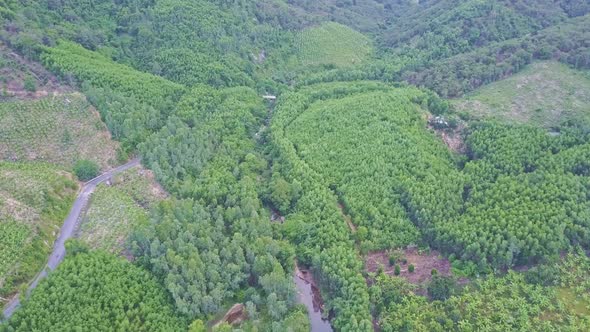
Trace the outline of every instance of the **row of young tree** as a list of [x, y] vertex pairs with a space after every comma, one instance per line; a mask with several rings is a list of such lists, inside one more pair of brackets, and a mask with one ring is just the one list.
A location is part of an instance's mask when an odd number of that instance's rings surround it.
[[[322, 100], [360, 92], [387, 89], [383, 85], [376, 83], [356, 84], [336, 83], [332, 85], [314, 86], [299, 92], [289, 93], [281, 99], [276, 108], [270, 128], [273, 162], [273, 176], [283, 179], [294, 188], [301, 187], [300, 196], [291, 201], [290, 208], [284, 212], [290, 213], [285, 224], [285, 233], [288, 239], [297, 245], [297, 256], [301, 263], [312, 267], [320, 281], [327, 309], [336, 313], [332, 324], [338, 331], [371, 331], [372, 327], [369, 306], [369, 294], [362, 272], [362, 264], [358, 257], [358, 253], [349, 229], [338, 206], [338, 198], [329, 188], [330, 184], [325, 175], [300, 158], [296, 145], [289, 138], [289, 125], [305, 112], [307, 106]], [[274, 200], [275, 205], [282, 205], [281, 200]]]
[[[455, 159], [437, 138], [426, 130], [427, 122], [420, 114], [420, 104], [429, 107], [426, 95], [412, 89], [394, 89], [369, 83], [335, 83], [314, 86], [295, 93], [278, 106], [272, 133], [290, 144], [292, 156], [314, 172], [317, 182], [336, 195], [358, 228], [355, 235], [363, 251], [399, 247], [421, 241], [434, 246], [464, 261], [475, 262], [483, 272], [490, 267], [501, 268], [530, 263], [556, 256], [569, 246], [588, 242], [590, 209], [588, 198], [588, 140], [582, 129], [566, 129], [558, 136], [548, 135], [544, 130], [531, 127], [499, 125], [491, 123], [473, 126], [467, 140], [468, 160]], [[291, 196], [278, 194], [277, 206], [290, 207], [286, 211], [299, 211]], [[293, 184], [296, 178], [306, 192], [303, 176], [288, 175], [293, 170], [287, 169], [281, 173]]]
[[113, 330], [128, 331], [180, 331], [186, 328], [186, 319], [176, 314], [164, 289], [149, 272], [130, 263], [123, 259], [104, 252], [89, 252], [81, 243], [73, 242], [67, 245], [68, 257], [48, 279], [42, 281], [30, 297], [6, 324], [0, 326], [0, 331], [27, 331], [82, 330], [109, 331]]
[[[435, 141], [432, 134], [425, 130], [424, 111], [420, 109], [419, 103], [428, 103], [426, 94], [414, 88], [393, 89], [381, 84], [376, 90], [331, 97], [329, 101], [313, 103], [288, 126], [286, 136], [295, 145], [298, 155], [311, 167], [322, 174], [326, 181], [332, 188], [342, 204], [346, 213], [350, 215], [359, 228], [357, 234], [363, 252], [399, 247], [418, 242], [421, 234], [410, 219], [403, 202], [414, 182], [426, 176], [430, 186], [439, 185], [439, 193], [446, 189], [460, 193], [462, 186], [444, 186], [435, 174], [451, 174], [453, 166], [450, 155], [442, 143]], [[454, 205], [461, 205], [460, 199]]]

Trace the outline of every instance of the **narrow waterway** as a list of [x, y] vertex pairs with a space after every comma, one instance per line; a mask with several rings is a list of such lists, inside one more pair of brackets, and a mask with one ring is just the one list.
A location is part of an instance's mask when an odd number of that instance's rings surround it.
[[298, 303], [305, 305], [307, 309], [311, 327], [311, 332], [332, 332], [333, 330], [328, 320], [323, 319], [322, 314], [322, 307], [323, 303], [319, 294], [319, 290], [315, 287], [311, 281], [311, 275], [307, 275], [296, 266], [295, 272], [293, 276], [293, 280], [297, 289], [297, 299]]

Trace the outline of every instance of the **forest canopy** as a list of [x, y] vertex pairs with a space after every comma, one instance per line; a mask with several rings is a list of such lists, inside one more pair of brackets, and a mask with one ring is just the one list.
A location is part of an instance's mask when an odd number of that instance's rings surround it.
[[[589, 76], [590, 5], [584, 0], [425, 0], [223, 0], [24, 1], [0, 0], [0, 103], [0, 157], [0, 295], [7, 303], [21, 286], [22, 307], [0, 327], [2, 331], [54, 330], [197, 331], [306, 331], [325, 320], [338, 332], [419, 330], [568, 330], [588, 326], [587, 250], [590, 242], [590, 129], [582, 119], [589, 93], [585, 85], [571, 85], [574, 74], [582, 81]], [[86, 201], [97, 209], [82, 209], [95, 248], [112, 249], [110, 253], [88, 248], [78, 241], [69, 242], [65, 261], [27, 295], [26, 285], [41, 268], [76, 194], [75, 172], [83, 182], [136, 156], [153, 182], [131, 191], [166, 192], [160, 199], [146, 202], [106, 181]], [[457, 99], [466, 94], [486, 94], [488, 103], [509, 108], [528, 94], [567, 100], [560, 109], [526, 104], [529, 114], [551, 114], [551, 124], [495, 122], [488, 113], [476, 119], [470, 105], [456, 110]], [[549, 61], [564, 83], [538, 90], [526, 77]], [[490, 93], [506, 79], [520, 72], [525, 78], [503, 91]], [[66, 122], [53, 119], [63, 109], [71, 113]], [[83, 140], [101, 134], [91, 149]], [[301, 283], [313, 291], [305, 302]], [[93, 122], [75, 121], [93, 114]], [[582, 116], [568, 117], [574, 107]], [[93, 156], [95, 149], [111, 155]]]

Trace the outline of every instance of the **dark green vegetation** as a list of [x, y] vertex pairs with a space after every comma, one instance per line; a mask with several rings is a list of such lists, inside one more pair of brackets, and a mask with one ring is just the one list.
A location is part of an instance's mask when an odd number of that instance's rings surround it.
[[261, 125], [267, 108], [250, 88], [228, 88], [220, 91], [201, 86], [194, 89], [179, 102], [177, 116], [171, 117], [163, 129], [140, 147], [147, 164], [166, 188], [182, 200], [173, 200], [161, 205], [154, 214], [151, 226], [137, 234], [134, 249], [152, 271], [161, 278], [174, 299], [178, 311], [192, 318], [205, 317], [216, 313], [228, 304], [236, 302], [252, 303], [254, 312], [262, 311], [261, 317], [280, 323], [294, 304], [295, 293], [291, 280], [294, 252], [288, 243], [274, 239], [269, 217], [258, 197], [261, 187], [261, 174], [267, 167], [266, 162], [255, 149], [254, 135]]
[[58, 168], [45, 164], [13, 163], [1, 162], [0, 168], [0, 297], [4, 299], [13, 294], [21, 284], [26, 283], [38, 272], [45, 262], [51, 250], [49, 243], [53, 243], [56, 237], [56, 231], [67, 214], [77, 188], [77, 184]]
[[356, 70], [335, 70], [309, 75], [304, 81], [311, 82], [341, 80], [376, 79], [391, 81], [403, 80], [412, 84], [432, 89], [444, 97], [456, 97], [486, 84], [509, 76], [521, 70], [528, 64], [535, 60], [555, 59], [579, 69], [590, 69], [590, 53], [586, 42], [590, 37], [590, 5], [585, 1], [578, 0], [542, 1], [526, 0], [514, 1], [500, 0], [486, 1], [472, 0], [466, 1], [452, 0], [422, 1], [420, 5], [410, 5], [411, 1], [395, 1], [390, 5], [398, 15], [392, 13], [382, 24], [384, 28], [371, 31], [376, 37], [380, 52], [377, 60]]
[[[88, 328], [111, 326], [122, 330], [201, 330], [219, 323], [215, 329], [224, 331], [232, 328], [218, 320], [236, 303], [245, 304], [243, 331], [285, 331], [307, 329], [292, 280], [295, 263], [311, 270], [323, 298], [324, 316], [329, 316], [335, 331], [371, 331], [377, 321], [383, 330], [564, 330], [587, 325], [588, 304], [585, 273], [589, 264], [581, 251], [565, 259], [559, 255], [590, 243], [590, 140], [583, 107], [565, 109], [549, 121], [523, 124], [474, 121], [468, 107], [456, 114], [449, 102], [440, 98], [457, 97], [527, 68], [525, 76], [548, 60], [563, 71], [562, 81], [585, 77], [590, 61], [588, 51], [590, 8], [585, 0], [459, 0], [208, 1], [208, 0], [40, 1], [3, 1], [1, 40], [28, 60], [41, 63], [72, 87], [80, 88], [121, 146], [116, 159], [137, 154], [171, 196], [161, 202], [140, 193], [150, 189], [131, 182], [128, 186], [99, 187], [82, 238], [95, 247], [133, 255], [134, 264], [71, 244], [65, 264], [36, 291], [8, 324], [25, 329], [50, 329], [72, 317]], [[382, 257], [418, 244], [420, 250], [436, 249], [452, 262], [453, 272], [470, 278], [459, 283], [450, 275], [449, 261], [439, 272], [391, 256], [392, 276], [367, 271], [363, 259], [376, 251]], [[16, 220], [2, 223], [7, 257], [17, 257], [28, 233]], [[22, 98], [41, 92], [44, 86], [32, 71], [15, 78], [22, 81]], [[550, 105], [499, 91], [508, 100], [527, 99], [526, 112], [542, 113]], [[516, 266], [532, 267], [529, 273], [506, 272]], [[98, 307], [124, 308], [111, 313]], [[540, 92], [556, 96], [543, 85]], [[64, 133], [64, 141], [79, 139]], [[103, 277], [103, 287], [92, 281]], [[133, 296], [121, 298], [127, 289]]]
[[92, 179], [98, 175], [99, 170], [99, 166], [95, 163], [89, 160], [82, 159], [84, 160], [78, 160], [74, 165], [73, 169], [75, 173], [79, 180], [83, 181], [87, 181]]
[[6, 331], [59, 330], [87, 330], [108, 331], [112, 330], [133, 331], [181, 331], [186, 325], [184, 319], [175, 315], [167, 295], [164, 290], [148, 272], [124, 260], [102, 252], [85, 253], [81, 252], [69, 258], [59, 267], [49, 280], [44, 280], [30, 298], [2, 330]]

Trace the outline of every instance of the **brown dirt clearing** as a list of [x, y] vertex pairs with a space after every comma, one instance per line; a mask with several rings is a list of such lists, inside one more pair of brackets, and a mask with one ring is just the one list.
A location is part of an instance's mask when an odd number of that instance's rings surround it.
[[[431, 280], [431, 272], [434, 268], [438, 271], [438, 275], [447, 276], [451, 276], [451, 264], [447, 259], [441, 256], [439, 252], [435, 251], [431, 251], [428, 253], [420, 253], [417, 248], [411, 248], [401, 251], [401, 258], [408, 260], [405, 264], [401, 261], [396, 263], [400, 265], [401, 270], [399, 276], [404, 278], [409, 282], [415, 284], [423, 284]], [[389, 254], [387, 251], [371, 252], [365, 258], [365, 268], [367, 272], [377, 272], [382, 265], [385, 274], [395, 276], [394, 272], [395, 266], [389, 265]], [[413, 273], [408, 272], [409, 264], [414, 265], [415, 269]]]

